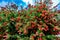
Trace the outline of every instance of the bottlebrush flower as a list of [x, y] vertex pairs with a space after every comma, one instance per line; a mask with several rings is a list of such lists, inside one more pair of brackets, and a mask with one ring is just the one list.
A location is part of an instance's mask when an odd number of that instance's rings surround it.
[[46, 4], [42, 4], [43, 8], [47, 7], [46, 6]]
[[48, 24], [49, 20], [44, 20], [46, 24], [47, 22]]
[[47, 11], [45, 10], [43, 10], [42, 13], [43, 14], [47, 13]]
[[29, 26], [28, 25], [28, 30], [31, 30], [33, 28]]
[[31, 9], [30, 14], [32, 14], [33, 10], [32, 11]]
[[36, 8], [36, 6], [33, 6], [33, 8]]
[[36, 33], [36, 30], [33, 30], [34, 33]]
[[38, 7], [41, 11], [43, 8], [42, 4], [41, 6]]
[[7, 34], [9, 33], [7, 33], [2, 37], [6, 40], [8, 39], [8, 35]]
[[47, 18], [47, 16], [45, 16], [44, 19], [45, 21]]
[[28, 7], [31, 8], [31, 4], [29, 4]]
[[7, 22], [4, 22], [3, 25], [6, 26], [7, 24]]
[[35, 37], [34, 36], [30, 36], [30, 40], [34, 40]]
[[22, 31], [18, 30], [18, 33], [21, 34], [21, 32]]
[[40, 12], [40, 9], [38, 9], [37, 12]]
[[60, 34], [60, 31], [57, 33]]
[[42, 27], [38, 27], [38, 29], [42, 31], [44, 29]]
[[37, 31], [36, 34], [37, 37], [39, 35]]
[[28, 32], [25, 28], [23, 33], [26, 34], [24, 35], [28, 34]]
[[42, 37], [43, 35], [43, 33], [40, 33], [39, 36]]
[[36, 26], [32, 24], [31, 27], [34, 28]]
[[60, 29], [56, 26], [52, 29], [55, 31], [59, 30]]
[[43, 14], [40, 16], [44, 17], [46, 15]]
[[3, 11], [7, 9], [6, 7], [1, 7], [2, 12]]
[[21, 20], [20, 17], [17, 17], [16, 22], [19, 22]]
[[31, 24], [35, 25], [37, 23], [32, 21], [31, 20]]
[[16, 19], [13, 17], [12, 16], [10, 20], [13, 21]]
[[44, 31], [48, 31], [48, 27], [46, 27], [45, 26]]
[[19, 23], [16, 23], [15, 28], [16, 26], [16, 30], [18, 30], [18, 28], [23, 24]]
[[31, 26], [33, 29], [36, 25], [36, 23], [32, 21], [31, 22]]
[[55, 24], [56, 23], [56, 19], [52, 19], [51, 22], [51, 23]]
[[18, 6], [16, 4], [12, 4], [11, 7], [15, 9], [18, 9]]
[[44, 40], [41, 38], [41, 37], [37, 39], [39, 40]]
[[38, 23], [41, 25], [43, 25], [43, 22], [41, 21]]
[[56, 15], [54, 14], [50, 14], [51, 17], [54, 17]]
[[42, 2], [38, 3], [41, 4], [42, 4]]

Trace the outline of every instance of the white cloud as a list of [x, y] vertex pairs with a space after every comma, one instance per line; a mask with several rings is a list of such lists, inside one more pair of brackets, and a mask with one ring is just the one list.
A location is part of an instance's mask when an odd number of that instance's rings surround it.
[[1, 7], [5, 7], [5, 4], [6, 6], [8, 2], [2, 1], [0, 4]]
[[[28, 2], [32, 5], [36, 4], [34, 2], [35, 0], [23, 0], [23, 3], [24, 1], [27, 5], [28, 3]], [[60, 1], [58, 0], [52, 0], [53, 3], [51, 7], [52, 8], [57, 5]], [[37, 0], [38, 1], [40, 0]]]
[[34, 5], [34, 0], [23, 0], [23, 2], [25, 2], [28, 6], [28, 3], [32, 5]]
[[57, 5], [60, 1], [58, 0], [52, 0], [53, 3], [51, 8], [52, 8]]

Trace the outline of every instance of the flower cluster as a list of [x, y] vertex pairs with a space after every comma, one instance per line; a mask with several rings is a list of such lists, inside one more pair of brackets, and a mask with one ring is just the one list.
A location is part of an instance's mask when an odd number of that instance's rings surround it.
[[[57, 15], [57, 14], [50, 12], [45, 4], [39, 3], [39, 5], [37, 6], [31, 6], [29, 3], [28, 7], [29, 7], [27, 10], [25, 9], [17, 11], [18, 10], [9, 10], [5, 8], [2, 10], [1, 9], [0, 16], [0, 40], [26, 40], [24, 39], [29, 40], [55, 40], [55, 35], [58, 34], [59, 30], [59, 25], [57, 25], [57, 20], [53, 18]], [[14, 4], [13, 7], [15, 7]]]

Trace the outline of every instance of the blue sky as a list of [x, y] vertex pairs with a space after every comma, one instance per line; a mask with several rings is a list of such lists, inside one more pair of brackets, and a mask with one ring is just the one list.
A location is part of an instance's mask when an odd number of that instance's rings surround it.
[[8, 1], [9, 2], [17, 3], [15, 4], [19, 6], [20, 4], [24, 4], [21, 6], [25, 6], [27, 4], [21, 0], [16, 1], [18, 0], [0, 0], [0, 6], [4, 6], [7, 5]]
[[[34, 0], [0, 0], [0, 6], [4, 6], [3, 7], [9, 3], [7, 2], [12, 2], [19, 6], [22, 5], [24, 7], [26, 7], [28, 5], [28, 1], [31, 5], [34, 5]], [[53, 3], [51, 8], [52, 8], [60, 2], [59, 0], [53, 0]], [[57, 8], [58, 10], [60, 7], [59, 5]]]

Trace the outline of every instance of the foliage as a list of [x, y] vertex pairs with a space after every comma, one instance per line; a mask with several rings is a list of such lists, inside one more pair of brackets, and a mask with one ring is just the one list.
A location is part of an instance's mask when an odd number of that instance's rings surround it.
[[29, 3], [28, 7], [30, 8], [26, 9], [25, 9], [17, 11], [17, 10], [18, 9], [12, 10], [5, 9], [1, 10], [0, 15], [0, 40], [5, 40], [3, 39], [8, 40], [55, 40], [56, 36], [55, 38], [56, 33], [57, 35], [59, 30], [59, 25], [57, 25], [57, 23], [55, 22], [57, 22], [55, 18], [54, 17], [58, 14], [54, 13], [51, 13], [48, 9], [46, 5], [44, 4], [39, 3], [39, 5], [35, 6], [31, 6]]

